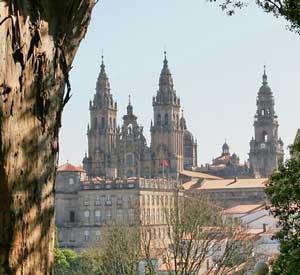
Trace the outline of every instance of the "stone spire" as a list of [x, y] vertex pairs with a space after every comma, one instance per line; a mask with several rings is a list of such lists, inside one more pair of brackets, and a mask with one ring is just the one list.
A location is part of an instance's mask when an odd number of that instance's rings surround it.
[[169, 90], [167, 91], [173, 90], [173, 81], [172, 76], [169, 69], [168, 64], [168, 62], [166, 54], [167, 54], [165, 50], [164, 52], [164, 56], [163, 67], [160, 75], [159, 84], [160, 89]]
[[262, 78], [263, 79], [262, 83], [264, 86], [268, 85], [267, 76], [266, 71], [266, 67], [264, 64], [264, 72]]
[[101, 58], [101, 62], [100, 71], [97, 81], [96, 88], [97, 93], [102, 94], [110, 94], [110, 85], [109, 80], [106, 73], [105, 68], [104, 60], [104, 56], [102, 54]]
[[182, 107], [181, 112], [180, 125], [183, 130], [187, 130], [186, 120], [184, 116], [184, 111]]
[[129, 93], [128, 98], [128, 102], [127, 111], [127, 115], [133, 115], [133, 107], [131, 103], [131, 96]]

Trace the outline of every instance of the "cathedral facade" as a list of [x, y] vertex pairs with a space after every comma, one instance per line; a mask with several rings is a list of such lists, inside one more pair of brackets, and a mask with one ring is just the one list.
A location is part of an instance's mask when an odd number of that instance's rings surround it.
[[151, 143], [148, 147], [146, 139], [143, 133], [143, 127], [138, 124], [137, 117], [134, 113], [132, 104], [130, 99], [127, 107], [127, 111], [123, 118], [123, 122], [120, 128], [117, 124], [117, 104], [113, 98], [110, 87], [110, 83], [105, 70], [105, 67], [102, 56], [102, 63], [96, 86], [96, 92], [93, 100], [90, 104], [90, 122], [87, 129], [88, 143], [88, 153], [83, 160], [83, 165], [89, 177], [123, 178], [140, 177], [150, 178], [163, 176], [176, 178], [180, 172], [186, 169], [191, 169], [197, 166], [197, 143], [192, 134], [187, 128], [186, 123], [182, 110], [179, 97], [177, 96], [174, 88], [173, 79], [168, 66], [168, 61], [165, 53], [162, 70], [160, 75], [158, 91], [152, 100], [153, 112], [153, 118], [150, 129], [151, 133]]

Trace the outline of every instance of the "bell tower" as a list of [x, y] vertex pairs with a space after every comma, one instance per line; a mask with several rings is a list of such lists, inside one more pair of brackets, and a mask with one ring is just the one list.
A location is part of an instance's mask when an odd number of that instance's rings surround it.
[[114, 164], [112, 157], [116, 147], [117, 128], [116, 124], [117, 116], [117, 104], [113, 99], [111, 92], [109, 80], [106, 73], [102, 55], [101, 69], [96, 84], [96, 92], [93, 101], [90, 101], [89, 111], [90, 109], [90, 123], [87, 130], [88, 142], [88, 154], [83, 161], [84, 169], [88, 172], [88, 176], [93, 177], [97, 176], [104, 177], [110, 175], [113, 168], [114, 170]]
[[151, 148], [153, 161], [152, 166], [153, 176], [155, 177], [165, 175], [171, 177], [176, 177], [181, 170], [183, 170], [184, 160], [184, 150], [183, 141], [184, 126], [180, 121], [180, 100], [177, 96], [174, 88], [173, 81], [168, 65], [168, 61], [166, 56], [166, 52], [164, 52], [164, 57], [163, 66], [159, 80], [159, 88], [156, 95], [153, 99], [152, 103], [154, 115], [153, 122], [151, 122]]
[[274, 106], [275, 106], [273, 93], [268, 84], [266, 71], [264, 67], [263, 79], [261, 88], [259, 90], [256, 103], [257, 107], [254, 124], [254, 136], [250, 142], [250, 149], [249, 158], [251, 170], [253, 171], [254, 177], [269, 177], [275, 169], [277, 169], [279, 164], [282, 163], [284, 156], [283, 143], [280, 137], [278, 139], [278, 126], [279, 128], [278, 118], [275, 112]]

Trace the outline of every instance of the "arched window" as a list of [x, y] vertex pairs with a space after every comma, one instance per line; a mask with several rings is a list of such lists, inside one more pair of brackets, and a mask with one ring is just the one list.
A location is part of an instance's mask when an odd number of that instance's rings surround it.
[[266, 114], [265, 109], [262, 109], [261, 111], [261, 115], [264, 116]]
[[161, 124], [161, 116], [159, 113], [157, 116], [157, 125], [160, 126]]
[[112, 118], [110, 116], [109, 121], [109, 128], [112, 128]]
[[101, 128], [104, 129], [105, 127], [105, 120], [103, 116], [101, 119]]
[[269, 136], [268, 138], [268, 134], [265, 130], [263, 133], [263, 140], [264, 142], [268, 142]]
[[128, 166], [132, 166], [134, 161], [134, 159], [133, 154], [127, 154], [126, 157], [126, 163]]
[[116, 119], [114, 117], [113, 122], [113, 126], [115, 130], [116, 127]]
[[164, 119], [165, 126], [166, 125], [170, 124], [169, 123], [169, 118], [168, 114], [165, 114]]
[[179, 115], [177, 113], [176, 118], [176, 126], [178, 130], [179, 127]]
[[98, 124], [96, 116], [93, 120], [93, 127], [96, 128], [97, 128], [98, 125], [96, 124]]

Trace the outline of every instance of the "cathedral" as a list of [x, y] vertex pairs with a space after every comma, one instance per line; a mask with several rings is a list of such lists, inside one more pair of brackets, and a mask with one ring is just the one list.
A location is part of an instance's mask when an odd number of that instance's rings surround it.
[[87, 129], [88, 143], [88, 152], [83, 161], [83, 165], [89, 177], [119, 178], [143, 177], [147, 178], [164, 177], [176, 178], [181, 171], [186, 170], [190, 170], [197, 165], [197, 142], [194, 138], [192, 133], [188, 130], [186, 120], [184, 117], [179, 98], [176, 94], [174, 87], [172, 75], [169, 69], [167, 57], [165, 51], [164, 56], [163, 67], [160, 74], [158, 91], [152, 100], [153, 112], [153, 118], [150, 129], [151, 135], [151, 144], [149, 146], [143, 133], [143, 127], [139, 125], [130, 98], [128, 104], [126, 113], [122, 118], [123, 121], [121, 126], [117, 125], [117, 115], [118, 111], [117, 104], [112, 95], [110, 85], [109, 79], [106, 73], [104, 62], [102, 57], [101, 69], [96, 84], [96, 92], [89, 106], [90, 114], [90, 122]]
[[93, 99], [89, 104], [90, 116], [90, 122], [87, 128], [88, 144], [88, 151], [83, 160], [83, 166], [90, 178], [129, 178], [136, 177], [153, 178], [162, 177], [177, 178], [182, 171], [187, 170], [209, 173], [220, 177], [229, 178], [240, 177], [244, 178], [251, 177], [268, 177], [278, 166], [283, 161], [284, 153], [282, 140], [278, 136], [278, 118], [275, 112], [273, 92], [269, 86], [265, 69], [264, 69], [262, 85], [259, 90], [256, 103], [257, 107], [254, 124], [254, 136], [250, 142], [249, 160], [241, 164], [239, 158], [234, 152], [231, 156], [227, 142], [223, 145], [221, 155], [213, 160], [212, 164], [197, 167], [197, 141], [188, 129], [179, 98], [174, 87], [173, 78], [168, 65], [168, 62], [165, 51], [162, 70], [160, 74], [157, 94], [152, 98], [153, 116], [150, 127], [151, 141], [149, 146], [144, 135], [144, 129], [138, 122], [130, 97], [126, 112], [123, 116], [121, 126], [117, 123], [118, 105], [111, 92], [110, 82], [106, 72], [103, 57], [99, 74], [96, 85], [96, 92]]

